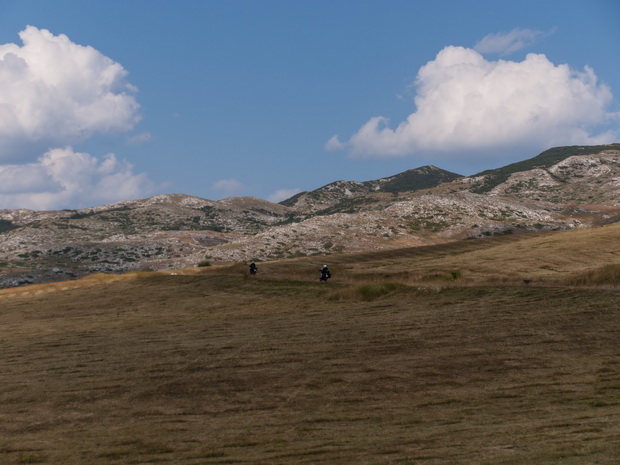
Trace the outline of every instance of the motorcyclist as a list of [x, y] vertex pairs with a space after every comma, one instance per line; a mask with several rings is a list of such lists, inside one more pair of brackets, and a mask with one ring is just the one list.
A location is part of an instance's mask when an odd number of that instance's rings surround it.
[[328, 279], [331, 278], [331, 274], [327, 266], [328, 265], [323, 265], [323, 266], [320, 271], [320, 281], [323, 282], [327, 282]]
[[257, 271], [257, 267], [255, 263], [253, 261], [249, 266], [249, 270], [250, 274], [255, 275], [256, 275]]

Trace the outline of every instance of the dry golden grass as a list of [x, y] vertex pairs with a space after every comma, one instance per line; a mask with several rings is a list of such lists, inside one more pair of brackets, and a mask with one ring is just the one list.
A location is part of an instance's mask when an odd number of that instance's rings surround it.
[[[419, 248], [402, 249], [386, 253], [377, 253], [345, 257], [340, 261], [346, 274], [357, 279], [363, 276], [376, 280], [377, 276], [405, 279], [410, 283], [440, 281], [457, 281], [462, 284], [478, 284], [501, 283], [519, 285], [526, 279], [533, 285], [589, 284], [585, 280], [579, 281], [578, 277], [609, 265], [620, 265], [620, 223], [596, 228], [531, 235], [509, 236], [462, 242]], [[620, 286], [620, 281], [612, 279], [600, 284]], [[365, 264], [370, 261], [370, 267]]]
[[572, 278], [569, 282], [575, 285], [582, 286], [613, 286], [617, 287], [620, 283], [620, 264], [608, 264], [584, 272]]
[[[136, 273], [126, 276], [95, 276], [79, 281], [0, 292], [0, 374], [0, 463], [5, 464], [339, 464], [492, 465], [561, 464], [616, 464], [620, 455], [620, 297], [614, 271], [600, 271], [618, 261], [618, 226], [588, 231], [470, 242], [428, 249], [329, 258], [335, 278], [327, 284], [317, 282], [321, 258], [259, 264], [259, 277], [248, 277], [244, 265], [160, 273]], [[584, 285], [603, 285], [595, 289], [578, 287], [580, 275]], [[606, 278], [594, 278], [598, 269]]]

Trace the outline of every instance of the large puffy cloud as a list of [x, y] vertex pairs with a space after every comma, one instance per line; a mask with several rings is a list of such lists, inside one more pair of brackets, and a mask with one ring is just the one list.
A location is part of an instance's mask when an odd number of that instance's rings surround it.
[[136, 198], [154, 191], [155, 187], [146, 174], [134, 174], [132, 165], [127, 162], [119, 160], [112, 154], [107, 155], [100, 160], [86, 153], [76, 152], [70, 147], [59, 149], [53, 149], [46, 153], [35, 162], [21, 165], [0, 165], [0, 208], [14, 208], [49, 209], [60, 208], [70, 205], [74, 208], [93, 206], [121, 200]]
[[50, 148], [78, 143], [96, 134], [120, 133], [131, 130], [139, 120], [139, 106], [132, 94], [136, 89], [126, 82], [127, 72], [122, 66], [91, 47], [75, 44], [65, 35], [56, 36], [46, 30], [29, 26], [19, 34], [24, 46], [9, 44], [0, 45], [0, 161], [34, 160], [44, 151]]
[[[134, 174], [132, 166], [128, 162], [119, 160], [114, 154], [108, 154], [99, 159], [87, 153], [74, 151], [72, 146], [96, 135], [118, 135], [132, 130], [140, 119], [139, 106], [132, 94], [137, 90], [126, 81], [127, 73], [123, 67], [91, 47], [75, 44], [65, 35], [56, 36], [48, 31], [29, 26], [19, 34], [24, 46], [9, 44], [0, 45], [0, 162], [6, 163], [0, 166], [0, 208], [30, 208], [34, 209], [77, 208], [146, 196], [154, 192], [155, 187], [146, 174]], [[137, 142], [147, 141], [151, 135], [145, 132], [133, 139]]]
[[366, 157], [402, 156], [422, 152], [434, 152], [453, 153], [478, 150], [487, 151], [509, 147], [522, 146], [547, 148], [554, 145], [601, 143], [612, 142], [619, 134], [611, 132], [596, 133], [596, 127], [619, 117], [606, 111], [612, 99], [611, 91], [606, 85], [599, 83], [593, 70], [587, 67], [582, 71], [575, 71], [567, 65], [555, 65], [542, 54], [530, 54], [521, 62], [503, 60], [488, 61], [477, 51], [463, 47], [449, 46], [440, 51], [434, 60], [428, 63], [419, 70], [416, 82], [415, 111], [394, 129], [390, 128], [386, 117], [373, 117], [345, 143], [332, 136], [325, 148], [348, 148], [353, 156]]

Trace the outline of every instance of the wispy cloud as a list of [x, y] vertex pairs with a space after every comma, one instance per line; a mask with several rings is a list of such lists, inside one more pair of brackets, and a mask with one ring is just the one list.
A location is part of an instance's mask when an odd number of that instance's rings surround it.
[[141, 144], [146, 143], [152, 140], [153, 136], [150, 132], [144, 132], [133, 135], [127, 138], [127, 143], [130, 145], [137, 145]]
[[[128, 74], [124, 68], [92, 47], [75, 44], [65, 35], [55, 35], [47, 30], [29, 26], [19, 33], [23, 45], [0, 43], [0, 162], [6, 163], [0, 166], [0, 208], [58, 208], [84, 206], [142, 196], [151, 192], [153, 185], [146, 174], [134, 174], [129, 163], [118, 160], [114, 154], [107, 154], [100, 160], [90, 154], [75, 152], [71, 147], [96, 135], [118, 135], [131, 131], [141, 118], [139, 105], [133, 95], [137, 89], [126, 80]], [[144, 132], [134, 137], [134, 142], [146, 140], [151, 136]]]
[[301, 192], [301, 189], [292, 188], [294, 189], [279, 189], [274, 193], [268, 196], [267, 200], [274, 203], [278, 203], [291, 197]]
[[554, 30], [546, 32], [528, 29], [516, 28], [506, 33], [496, 33], [487, 35], [477, 43], [474, 47], [476, 51], [482, 54], [491, 54], [495, 53], [504, 56], [525, 48], [536, 42], [540, 38], [552, 34]]
[[232, 178], [233, 179], [226, 179], [220, 180], [216, 182], [211, 186], [212, 190], [216, 191], [228, 196], [237, 195], [241, 194], [244, 191], [245, 187], [241, 182], [236, 179]]
[[530, 54], [522, 61], [488, 61], [477, 51], [461, 47], [449, 46], [440, 51], [436, 57], [419, 70], [415, 85], [416, 95], [414, 99], [416, 110], [393, 129], [389, 125], [389, 120], [381, 116], [371, 118], [346, 143], [332, 138], [331, 146], [343, 145], [354, 157], [382, 157], [401, 156], [424, 152], [452, 153], [454, 157], [467, 150], [489, 150], [523, 145], [547, 147], [557, 144], [581, 144], [611, 142], [620, 135], [605, 132], [597, 133], [596, 128], [619, 116], [606, 111], [613, 98], [610, 89], [599, 81], [593, 70], [587, 67], [582, 71], [573, 70], [567, 65], [556, 65], [540, 54]]

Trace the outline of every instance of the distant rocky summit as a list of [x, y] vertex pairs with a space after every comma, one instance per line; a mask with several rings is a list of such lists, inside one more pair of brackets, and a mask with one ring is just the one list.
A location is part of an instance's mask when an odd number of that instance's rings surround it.
[[337, 181], [312, 191], [300, 193], [278, 204], [255, 198], [239, 197], [215, 201], [179, 194], [170, 194], [77, 210], [48, 211], [0, 210], [0, 287], [75, 278], [89, 273], [137, 270], [159, 270], [211, 264], [386, 249], [506, 234], [517, 234], [546, 230], [590, 227], [620, 221], [620, 143], [601, 146], [578, 146], [553, 148], [527, 160], [466, 177], [431, 166], [425, 166], [386, 178], [367, 182]]

